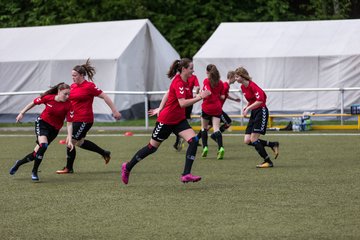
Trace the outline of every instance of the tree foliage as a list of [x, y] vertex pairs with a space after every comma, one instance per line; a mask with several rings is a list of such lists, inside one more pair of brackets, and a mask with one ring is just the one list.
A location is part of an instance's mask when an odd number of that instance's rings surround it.
[[348, 19], [360, 17], [360, 0], [229, 0], [225, 1], [217, 0], [154, 0], [150, 1], [145, 0], [49, 0], [0, 0], [0, 28], [11, 27], [38, 26], [89, 22], [108, 21], [131, 19], [149, 19], [182, 56], [192, 57], [212, 34], [221, 22], [291, 21], [297, 21], [335, 19]]

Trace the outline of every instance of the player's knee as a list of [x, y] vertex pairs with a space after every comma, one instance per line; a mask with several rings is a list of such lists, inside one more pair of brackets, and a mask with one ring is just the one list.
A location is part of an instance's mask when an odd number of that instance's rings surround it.
[[215, 136], [213, 137], [217, 137], [215, 138], [222, 136], [222, 135], [221, 131], [217, 131], [212, 134], [213, 135]]
[[194, 136], [194, 137], [188, 140], [188, 148], [186, 153], [186, 157], [193, 160], [195, 159], [197, 149], [198, 145], [198, 142], [199, 140], [197, 136]]
[[196, 136], [192, 137], [192, 138], [188, 140], [188, 144], [191, 146], [197, 146], [199, 141], [199, 140], [198, 136]]
[[149, 143], [147, 147], [148, 147], [148, 150], [149, 154], [155, 153], [156, 152], [158, 148], [156, 147], [155, 147]]
[[74, 141], [73, 139], [73, 144], [79, 147], [82, 147], [80, 146], [84, 143], [84, 139], [80, 139], [82, 140], [76, 140]]
[[39, 146], [39, 148], [36, 154], [36, 158], [41, 159], [42, 159], [44, 154], [48, 147], [48, 143], [41, 143]]
[[245, 140], [244, 138], [244, 144], [251, 145], [252, 145], [252, 144], [251, 140], [246, 138]]

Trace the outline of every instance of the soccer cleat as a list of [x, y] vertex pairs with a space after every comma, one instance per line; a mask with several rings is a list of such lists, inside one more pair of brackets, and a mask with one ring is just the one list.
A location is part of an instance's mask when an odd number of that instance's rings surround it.
[[33, 181], [39, 181], [39, 178], [37, 173], [36, 172], [32, 172], [32, 176], [31, 177]]
[[10, 172], [9, 170], [10, 175], [14, 175], [17, 171], [19, 167], [18, 162], [20, 161], [18, 160], [17, 160], [14, 165], [15, 166], [11, 167]]
[[70, 174], [74, 173], [73, 169], [69, 169], [65, 167], [61, 170], [57, 170], [56, 173], [59, 174]]
[[103, 157], [105, 161], [105, 164], [108, 164], [111, 158], [110, 154], [111, 156], [111, 152], [110, 151], [106, 151], [105, 149]]
[[126, 165], [127, 167], [127, 162], [125, 162], [122, 164], [121, 171], [121, 177], [122, 181], [124, 184], [128, 184], [129, 179], [130, 171], [127, 170]]
[[208, 152], [208, 148], [206, 145], [203, 149], [202, 154], [202, 156], [203, 158], [207, 157]]
[[224, 156], [225, 151], [223, 147], [221, 147], [218, 152], [217, 154], [217, 158], [218, 160], [222, 160]]
[[266, 162], [264, 162], [256, 166], [256, 168], [272, 168], [273, 167], [273, 163], [271, 162], [272, 163]]
[[193, 182], [197, 182], [201, 180], [201, 177], [199, 176], [195, 176], [191, 174], [187, 174], [182, 176], [181, 177], [180, 181], [184, 183]]
[[274, 159], [278, 159], [277, 158], [279, 154], [279, 142], [274, 142], [274, 146], [271, 148], [274, 153], [275, 154]]

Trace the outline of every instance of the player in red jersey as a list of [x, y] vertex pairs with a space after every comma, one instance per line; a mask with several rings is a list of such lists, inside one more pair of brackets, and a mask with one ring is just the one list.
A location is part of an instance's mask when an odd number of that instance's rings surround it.
[[67, 121], [67, 133], [66, 144], [71, 151], [74, 147], [71, 141], [72, 127], [72, 108], [71, 104], [68, 100], [70, 92], [70, 86], [64, 83], [59, 83], [42, 94], [37, 98], [26, 106], [18, 115], [16, 118], [16, 122], [20, 122], [26, 112], [31, 109], [36, 105], [44, 104], [45, 108], [38, 118], [36, 119], [35, 124], [36, 142], [37, 144], [33, 152], [27, 155], [21, 160], [17, 160], [14, 166], [10, 170], [10, 174], [14, 175], [20, 166], [31, 161], [35, 160], [32, 172], [32, 181], [39, 181], [38, 173], [38, 169], [42, 161], [45, 152], [50, 144], [57, 136], [64, 123], [65, 117]]
[[223, 159], [224, 155], [224, 150], [222, 138], [222, 134], [220, 131], [220, 117], [222, 113], [222, 103], [221, 99], [224, 99], [223, 90], [223, 84], [220, 79], [220, 75], [218, 70], [216, 66], [212, 64], [209, 64], [206, 69], [206, 71], [208, 78], [204, 79], [203, 84], [203, 90], [209, 90], [211, 93], [210, 97], [204, 100], [202, 104], [201, 123], [201, 134], [203, 146], [202, 157], [207, 157], [208, 149], [208, 136], [209, 122], [212, 121], [213, 131], [212, 138], [215, 139], [218, 145], [218, 150], [217, 159]]
[[[195, 176], [191, 174], [192, 165], [195, 159], [197, 149], [198, 139], [193, 130], [186, 119], [185, 112], [185, 108], [209, 96], [210, 92], [208, 91], [204, 91], [200, 93], [194, 98], [190, 98], [186, 91], [189, 86], [187, 81], [193, 72], [193, 64], [191, 60], [185, 58], [180, 60], [175, 60], [171, 66], [167, 75], [172, 81], [172, 82], [168, 91], [164, 96], [162, 103], [164, 103], [164, 107], [157, 108], [149, 111], [151, 116], [158, 114], [158, 118], [149, 143], [138, 151], [129, 162], [125, 162], [122, 164], [121, 173], [122, 180], [124, 184], [128, 184], [130, 172], [136, 164], [149, 155], [157, 151], [162, 142], [168, 138], [171, 133], [177, 134], [188, 142], [188, 148], [186, 153], [186, 157], [184, 170], [180, 179], [183, 183], [190, 182], [196, 182], [202, 179], [200, 176]], [[163, 101], [166, 96], [167, 100]]]
[[[101, 155], [104, 159], [106, 165], [110, 160], [110, 151], [105, 150], [100, 147], [91, 141], [85, 139], [87, 133], [93, 125], [94, 117], [92, 105], [95, 97], [102, 98], [112, 111], [113, 117], [118, 120], [121, 118], [121, 115], [110, 98], [93, 83], [93, 77], [96, 72], [94, 67], [90, 63], [89, 58], [85, 64], [75, 66], [72, 71], [72, 78], [74, 83], [71, 86], [71, 91], [70, 100], [74, 109], [73, 126], [72, 143], [80, 148], [95, 152]], [[75, 147], [71, 152], [67, 147], [67, 165], [61, 170], [56, 171], [56, 173], [61, 174], [73, 173], [73, 166], [76, 155], [76, 151]], [[88, 80], [84, 79], [88, 75]]]
[[260, 135], [265, 135], [268, 119], [269, 113], [266, 104], [266, 99], [267, 97], [264, 91], [257, 85], [253, 82], [246, 69], [242, 67], [240, 67], [235, 70], [235, 78], [241, 85], [241, 89], [248, 103], [243, 110], [243, 114], [245, 117], [250, 110], [251, 112], [250, 118], [245, 132], [244, 143], [255, 147], [256, 150], [259, 154], [264, 160], [261, 164], [257, 165], [258, 168], [268, 168], [273, 167], [273, 163], [267, 153], [264, 147], [266, 146], [271, 148], [275, 154], [275, 160], [279, 153], [279, 142], [273, 142], [267, 141], [260, 139]]
[[[227, 75], [227, 80], [223, 82], [224, 89], [223, 91], [224, 99], [220, 99], [222, 103], [222, 107], [227, 99], [233, 100], [234, 101], [239, 102], [241, 101], [240, 98], [235, 98], [229, 95], [229, 93], [230, 85], [234, 83], [236, 81], [235, 78], [235, 72], [233, 71], [229, 71]], [[223, 123], [220, 127], [219, 129], [221, 132], [222, 133], [231, 126], [232, 120], [225, 111], [222, 111], [222, 113], [220, 117], [220, 123]], [[208, 132], [212, 127], [212, 123], [210, 119], [208, 126]], [[200, 138], [201, 136], [202, 131], [200, 130], [197, 136]], [[216, 143], [216, 139], [214, 137], [214, 135], [211, 135], [211, 137]]]
[[[195, 94], [198, 94], [200, 90], [200, 88], [197, 76], [193, 74], [188, 78], [188, 88], [186, 89], [188, 94], [189, 94], [188, 98], [193, 98], [193, 91], [195, 91]], [[177, 135], [176, 136], [176, 140], [173, 146], [177, 151], [181, 151], [183, 145], [183, 141], [185, 141]], [[187, 119], [190, 121], [191, 119], [191, 115], [193, 107], [193, 105], [192, 105], [185, 108], [186, 118]]]

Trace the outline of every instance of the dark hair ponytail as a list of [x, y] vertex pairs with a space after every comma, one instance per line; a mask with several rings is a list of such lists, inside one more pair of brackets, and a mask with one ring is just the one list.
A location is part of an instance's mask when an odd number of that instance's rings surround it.
[[214, 64], [211, 64], [207, 65], [206, 69], [209, 74], [209, 78], [211, 87], [213, 88], [217, 85], [220, 80], [220, 74], [217, 68]]
[[58, 94], [58, 92], [64, 89], [70, 89], [70, 86], [69, 85], [64, 83], [65, 82], [62, 82], [54, 86], [50, 87], [50, 89], [39, 95], [42, 97], [50, 94]]
[[170, 68], [167, 74], [168, 78], [172, 79], [176, 74], [178, 71], [180, 60], [175, 60], [170, 67]]
[[80, 65], [76, 65], [73, 69], [75, 71], [84, 76], [88, 75], [88, 81], [89, 79], [92, 83], [93, 81], [93, 77], [96, 73], [96, 71], [94, 67], [92, 65], [91, 67], [90, 58], [88, 58], [85, 64]]
[[169, 70], [167, 74], [168, 78], [172, 79], [177, 73], [181, 73], [183, 67], [184, 68], [188, 68], [190, 64], [192, 61], [190, 59], [186, 58], [182, 58], [181, 60], [175, 60], [172, 65], [171, 65]]

